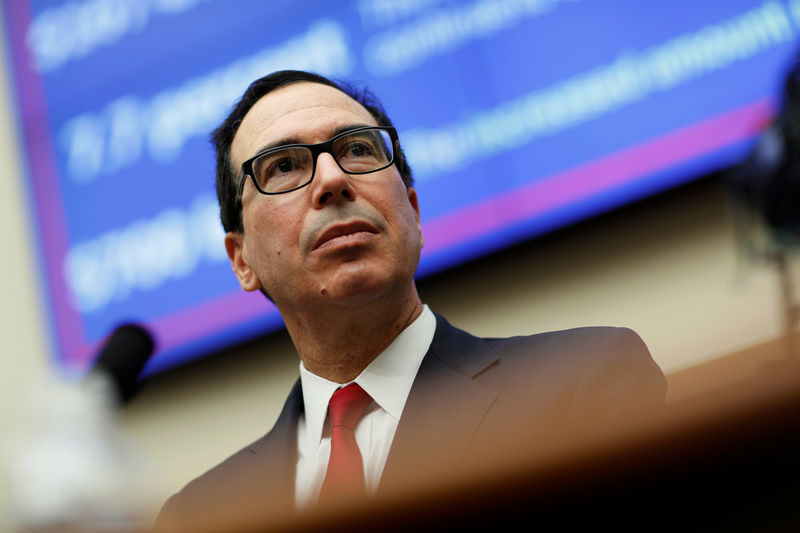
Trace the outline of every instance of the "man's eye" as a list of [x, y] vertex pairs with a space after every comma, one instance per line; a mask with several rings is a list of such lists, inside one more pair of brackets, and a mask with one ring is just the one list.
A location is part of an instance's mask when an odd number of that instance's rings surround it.
[[269, 174], [271, 175], [283, 173], [288, 173], [295, 169], [295, 164], [292, 160], [288, 159], [284, 159], [279, 161], [272, 165]]
[[344, 157], [364, 157], [372, 155], [373, 153], [371, 146], [366, 143], [362, 142], [355, 142], [348, 144], [344, 153]]

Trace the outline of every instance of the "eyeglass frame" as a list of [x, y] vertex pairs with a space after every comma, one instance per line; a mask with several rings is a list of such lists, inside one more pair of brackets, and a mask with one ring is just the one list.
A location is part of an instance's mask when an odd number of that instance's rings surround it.
[[[250, 178], [258, 192], [265, 195], [278, 195], [288, 193], [305, 187], [311, 183], [315, 177], [317, 161], [320, 154], [328, 152], [341, 170], [350, 175], [362, 175], [376, 172], [386, 169], [396, 162], [398, 153], [400, 153], [399, 138], [395, 128], [388, 126], [361, 126], [341, 132], [326, 141], [314, 144], [291, 144], [272, 147], [258, 153], [242, 163], [242, 177], [239, 187], [238, 196], [241, 200], [246, 179]], [[288, 190], [277, 192], [267, 192], [261, 189], [255, 178], [253, 168], [253, 161], [273, 152], [290, 148], [306, 148], [312, 153], [312, 170], [310, 178], [304, 183]], [[392, 159], [385, 165], [376, 169], [367, 171], [350, 171], [343, 168], [332, 150], [333, 143], [339, 138], [366, 130], [382, 130], [387, 132], [391, 141]]]

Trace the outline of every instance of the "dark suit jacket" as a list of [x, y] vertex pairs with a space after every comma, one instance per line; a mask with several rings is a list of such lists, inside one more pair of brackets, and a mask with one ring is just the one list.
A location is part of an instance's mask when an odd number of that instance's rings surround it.
[[[489, 462], [497, 454], [521, 453], [550, 443], [557, 446], [560, 438], [591, 426], [605, 427], [638, 412], [656, 408], [663, 403], [666, 386], [665, 378], [639, 337], [629, 329], [604, 327], [583, 328], [512, 338], [478, 338], [454, 327], [437, 314], [437, 326], [431, 346], [422, 363], [411, 390], [393, 442], [378, 492], [426, 482], [463, 470], [463, 464]], [[190, 531], [227, 529], [224, 524], [265, 522], [293, 511], [297, 424], [304, 407], [299, 379], [295, 384], [272, 431], [189, 484], [165, 504], [158, 519], [159, 527]]]

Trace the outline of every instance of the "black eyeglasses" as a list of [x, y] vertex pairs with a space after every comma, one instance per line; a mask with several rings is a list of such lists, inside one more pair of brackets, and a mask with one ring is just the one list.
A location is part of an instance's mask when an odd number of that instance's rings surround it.
[[337, 135], [327, 141], [314, 145], [297, 144], [281, 146], [264, 150], [242, 164], [243, 178], [240, 185], [239, 196], [241, 195], [246, 177], [250, 177], [260, 193], [270, 195], [286, 193], [306, 186], [313, 180], [318, 156], [322, 153], [330, 153], [341, 170], [348, 174], [365, 174], [375, 172], [386, 168], [393, 164], [395, 156], [394, 146], [398, 141], [396, 130], [390, 127], [372, 127], [368, 126], [353, 129]]

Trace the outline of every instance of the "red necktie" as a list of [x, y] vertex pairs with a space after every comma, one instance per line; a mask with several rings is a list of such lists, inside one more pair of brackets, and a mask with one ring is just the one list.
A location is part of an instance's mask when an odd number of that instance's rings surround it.
[[320, 503], [325, 504], [337, 501], [365, 495], [365, 485], [362, 458], [355, 439], [354, 430], [364, 410], [371, 401], [370, 396], [357, 384], [353, 383], [334, 392], [329, 403], [328, 411], [331, 428], [331, 451], [327, 470], [320, 493]]

